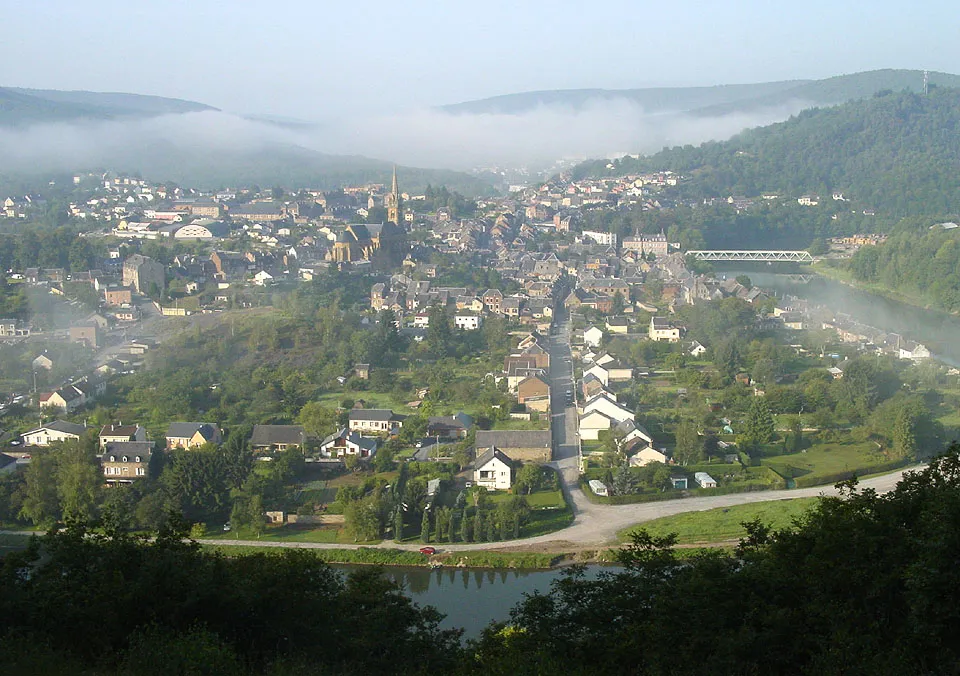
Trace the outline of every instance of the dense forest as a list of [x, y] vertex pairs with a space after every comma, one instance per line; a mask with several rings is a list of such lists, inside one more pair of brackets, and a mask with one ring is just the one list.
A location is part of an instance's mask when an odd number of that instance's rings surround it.
[[0, 670], [9, 674], [214, 674], [451, 673], [474, 674], [878, 674], [952, 673], [960, 658], [956, 560], [960, 554], [956, 525], [960, 520], [960, 450], [956, 447], [921, 471], [906, 475], [894, 491], [883, 495], [844, 483], [841, 497], [826, 497], [788, 528], [774, 531], [755, 521], [736, 550], [705, 550], [682, 557], [673, 549], [674, 537], [655, 538], [641, 532], [618, 555], [622, 566], [590, 580], [576, 567], [544, 593], [534, 593], [512, 610], [510, 622], [490, 625], [479, 639], [460, 644], [457, 630], [441, 630], [437, 611], [416, 606], [374, 567], [343, 578], [309, 552], [300, 550], [225, 558], [187, 540], [187, 526], [173, 518], [153, 539], [132, 535], [110, 523], [78, 523], [35, 540], [26, 551], [7, 554], [0, 562]]
[[960, 137], [955, 133], [960, 121], [960, 89], [932, 87], [929, 94], [880, 92], [875, 97], [834, 107], [806, 110], [785, 122], [746, 131], [727, 141], [666, 149], [652, 156], [635, 159], [627, 157], [608, 165], [606, 160], [584, 163], [575, 168], [574, 176], [620, 175], [657, 170], [673, 170], [690, 178], [681, 187], [681, 194], [687, 198], [735, 195], [757, 196], [766, 193], [796, 196], [814, 192], [827, 197], [836, 189], [863, 206], [898, 216], [917, 214], [946, 214], [960, 211]]
[[856, 252], [849, 263], [849, 268], [857, 281], [878, 284], [932, 304], [941, 309], [952, 312], [960, 310], [960, 229], [953, 228], [945, 229], [939, 225], [930, 229], [906, 228], [890, 237], [882, 246], [864, 246]]

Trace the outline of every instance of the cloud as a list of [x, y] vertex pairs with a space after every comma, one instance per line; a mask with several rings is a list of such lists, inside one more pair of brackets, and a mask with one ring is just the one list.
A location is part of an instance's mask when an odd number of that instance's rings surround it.
[[[67, 171], [95, 168], [126, 170], [169, 165], [169, 161], [158, 164], [150, 160], [158, 154], [168, 158], [179, 152], [206, 153], [211, 160], [221, 154], [255, 153], [277, 145], [300, 146], [328, 154], [360, 155], [415, 166], [466, 170], [482, 166], [544, 168], [563, 158], [592, 158], [654, 152], [666, 145], [696, 144], [730, 137], [743, 129], [783, 120], [807, 106], [801, 100], [755, 112], [706, 117], [683, 114], [646, 114], [642, 108], [626, 99], [590, 102], [576, 109], [558, 105], [543, 106], [521, 114], [451, 114], [435, 109], [412, 110], [392, 115], [357, 116], [316, 125], [284, 126], [213, 111], [160, 116], [155, 118], [40, 124], [23, 128], [0, 128], [0, 170]], [[150, 176], [161, 181], [167, 176]]]
[[801, 100], [752, 112], [706, 117], [677, 113], [647, 114], [639, 105], [624, 99], [589, 102], [578, 108], [556, 105], [545, 105], [521, 114], [450, 114], [437, 110], [418, 110], [390, 116], [359, 118], [340, 124], [336, 132], [323, 141], [331, 152], [348, 152], [394, 159], [407, 164], [458, 169], [494, 165], [550, 165], [557, 159], [575, 157], [586, 158], [609, 157], [630, 153], [650, 153], [669, 145], [699, 144], [705, 141], [725, 139], [745, 129], [783, 120], [809, 106]]

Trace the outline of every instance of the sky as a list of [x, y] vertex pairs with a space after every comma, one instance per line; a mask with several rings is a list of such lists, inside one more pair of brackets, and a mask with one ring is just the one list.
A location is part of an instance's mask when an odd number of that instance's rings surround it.
[[793, 3], [729, 0], [725, 2], [614, 0], [587, 3], [568, 0], [394, 1], [274, 0], [270, 2], [195, 0], [85, 0], [1, 0], [4, 38], [0, 43], [0, 86], [135, 92], [195, 100], [232, 112], [318, 120], [354, 113], [386, 113], [516, 92], [543, 89], [708, 85], [822, 77], [880, 68], [915, 68], [960, 73], [960, 13], [953, 2], [932, 2], [813, 0]]
[[[509, 0], [351, 0], [231, 0], [1, 0], [0, 86], [138, 93], [186, 99], [214, 106], [222, 111], [143, 120], [38, 125], [25, 129], [0, 129], [0, 167], [107, 166], [149, 151], [143, 144], [160, 139], [175, 147], [216, 149], [292, 144], [329, 154], [357, 154], [410, 165], [461, 169], [500, 166], [548, 169], [556, 161], [654, 152], [665, 146], [726, 139], [744, 129], [786, 119], [811, 103], [791, 100], [770, 109], [713, 117], [653, 114], [626, 100], [593, 101], [583, 107], [543, 106], [516, 114], [447, 115], [436, 106], [519, 92], [556, 89], [702, 86], [822, 78], [882, 68], [923, 69], [960, 74], [960, 11], [946, 2], [808, 0], [804, 2], [647, 0]], [[297, 131], [239, 117], [256, 115], [317, 123]]]

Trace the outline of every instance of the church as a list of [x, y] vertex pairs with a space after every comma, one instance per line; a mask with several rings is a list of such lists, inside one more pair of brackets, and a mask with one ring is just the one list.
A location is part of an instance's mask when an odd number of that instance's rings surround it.
[[350, 224], [337, 238], [330, 253], [330, 260], [339, 263], [346, 263], [365, 260], [387, 267], [392, 267], [400, 264], [406, 252], [406, 239], [402, 221], [402, 203], [397, 180], [396, 168], [394, 168], [391, 192], [385, 196], [384, 205], [387, 212], [387, 221], [381, 224]]

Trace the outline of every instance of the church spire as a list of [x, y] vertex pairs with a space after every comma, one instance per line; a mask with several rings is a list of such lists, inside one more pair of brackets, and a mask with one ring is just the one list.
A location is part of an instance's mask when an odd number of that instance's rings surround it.
[[391, 190], [385, 199], [385, 205], [387, 212], [387, 220], [398, 226], [402, 223], [401, 200], [398, 184], [396, 166], [394, 164]]
[[397, 169], [395, 164], [393, 170], [392, 185], [391, 192], [395, 197], [399, 198], [399, 191], [397, 177]]

